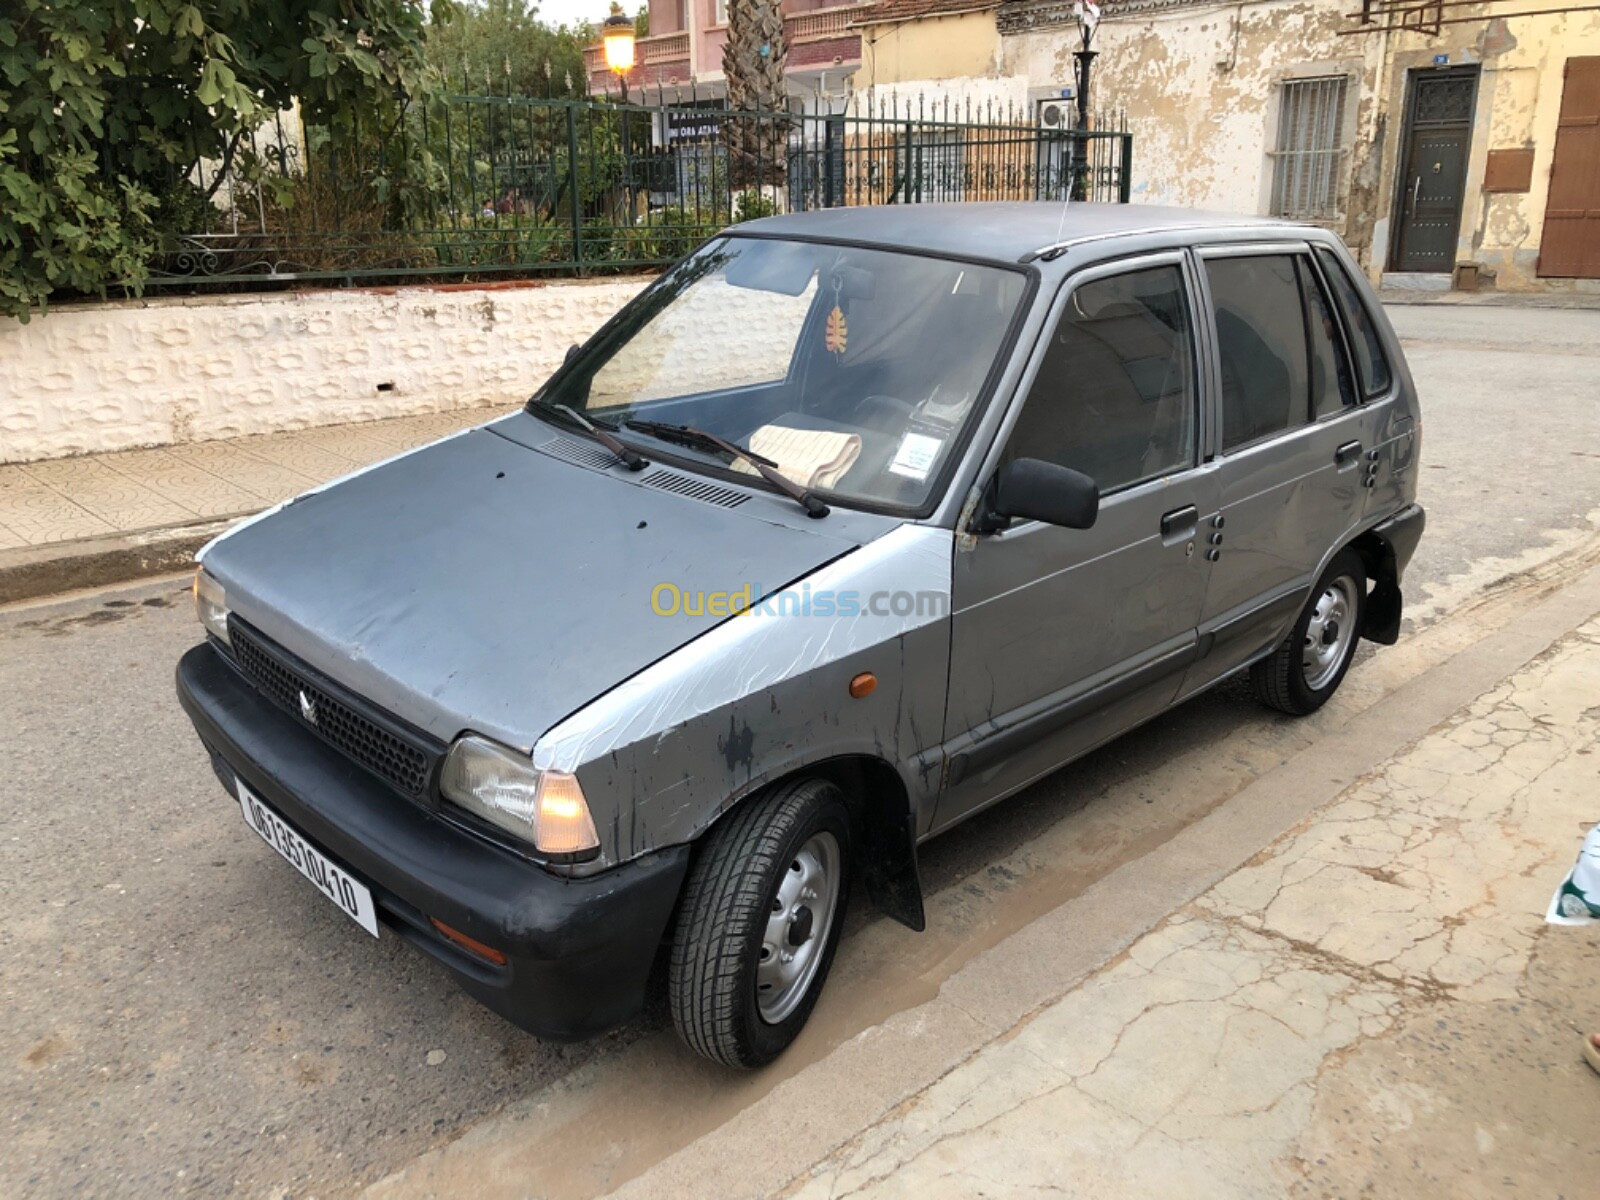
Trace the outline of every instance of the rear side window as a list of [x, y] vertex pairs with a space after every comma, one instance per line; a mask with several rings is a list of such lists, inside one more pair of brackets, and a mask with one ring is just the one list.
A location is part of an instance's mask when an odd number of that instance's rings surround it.
[[1106, 493], [1193, 465], [1195, 453], [1196, 407], [1192, 323], [1181, 273], [1177, 266], [1161, 266], [1096, 280], [1078, 286], [1070, 296], [1007, 447], [1006, 458], [1035, 457], [1082, 471]]
[[1332, 284], [1336, 301], [1350, 334], [1351, 344], [1363, 396], [1371, 398], [1387, 390], [1391, 381], [1391, 374], [1376, 330], [1358, 291], [1343, 265], [1331, 251], [1319, 246], [1316, 251], [1323, 269]]
[[1308, 420], [1310, 376], [1300, 283], [1293, 255], [1211, 259], [1206, 263], [1221, 361], [1223, 448], [1225, 452], [1303, 424]]
[[1321, 284], [1307, 259], [1298, 257], [1295, 263], [1300, 274], [1311, 356], [1311, 405], [1314, 419], [1336, 413], [1357, 403], [1348, 360], [1343, 351], [1336, 318]]

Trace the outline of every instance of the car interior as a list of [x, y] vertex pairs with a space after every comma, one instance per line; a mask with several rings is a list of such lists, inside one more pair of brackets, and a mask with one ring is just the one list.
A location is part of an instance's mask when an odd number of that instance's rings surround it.
[[[628, 406], [627, 417], [690, 425], [770, 455], [797, 482], [892, 505], [918, 505], [953, 446], [986, 381], [1025, 286], [1021, 274], [929, 257], [833, 246], [785, 244], [768, 253], [743, 253], [724, 267], [726, 284], [798, 296], [813, 291], [784, 378], [740, 387], [638, 401]], [[930, 441], [932, 462], [896, 466], [908, 434]], [[784, 460], [777, 446], [800, 460]]]
[[1193, 354], [1180, 277], [1175, 268], [1165, 267], [1119, 275], [1083, 284], [1072, 291], [1008, 446], [1008, 457], [1038, 457], [1088, 474], [1105, 493], [1192, 462], [1194, 421]]

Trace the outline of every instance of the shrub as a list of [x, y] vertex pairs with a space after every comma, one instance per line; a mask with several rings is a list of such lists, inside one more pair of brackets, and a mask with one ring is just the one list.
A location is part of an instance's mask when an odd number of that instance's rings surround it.
[[[298, 99], [307, 121], [379, 123], [427, 86], [421, 38], [426, 15], [412, 0], [292, 0], [272, 5], [230, 0], [12, 0], [0, 12], [0, 312], [24, 320], [57, 292], [103, 293], [112, 285], [138, 291], [163, 237], [197, 215], [193, 185], [200, 164], [209, 162], [211, 179], [221, 179], [260, 122]], [[435, 13], [453, 11], [448, 0], [434, 0]]]
[[734, 221], [739, 223], [777, 215], [780, 211], [777, 200], [761, 191], [752, 189], [741, 192], [734, 200]]
[[719, 223], [706, 223], [684, 208], [670, 208], [653, 212], [644, 226], [640, 228], [636, 242], [636, 257], [674, 261], [686, 256], [708, 237], [718, 231]]

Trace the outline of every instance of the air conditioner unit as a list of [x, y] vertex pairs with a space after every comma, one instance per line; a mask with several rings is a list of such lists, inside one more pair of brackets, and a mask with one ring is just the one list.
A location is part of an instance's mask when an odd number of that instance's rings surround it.
[[1075, 117], [1074, 103], [1069, 99], [1049, 99], [1038, 102], [1038, 121], [1045, 130], [1067, 130], [1072, 128]]

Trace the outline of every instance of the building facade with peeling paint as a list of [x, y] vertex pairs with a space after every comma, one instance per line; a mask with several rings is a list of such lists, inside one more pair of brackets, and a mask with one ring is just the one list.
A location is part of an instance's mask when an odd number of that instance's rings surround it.
[[[1274, 0], [1229, 4], [1174, 0], [1109, 0], [1096, 36], [1091, 109], [1121, 111], [1133, 136], [1132, 194], [1135, 201], [1284, 215], [1324, 224], [1342, 234], [1375, 279], [1416, 288], [1494, 286], [1504, 290], [1600, 290], [1600, 11], [1584, 10], [1591, 0], [1466, 3], [1462, 0]], [[891, 92], [1026, 106], [1035, 113], [1072, 96], [1080, 29], [1070, 0], [1004, 0], [991, 9], [951, 0], [886, 1], [881, 16], [862, 14], [863, 62], [854, 79], [856, 95]]]

